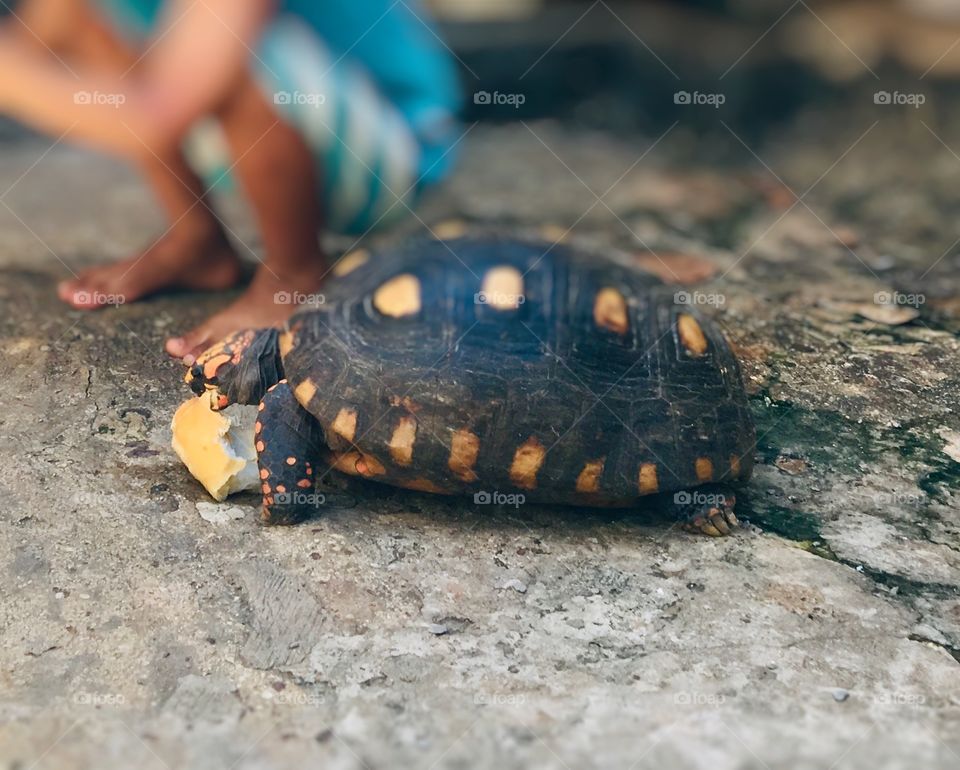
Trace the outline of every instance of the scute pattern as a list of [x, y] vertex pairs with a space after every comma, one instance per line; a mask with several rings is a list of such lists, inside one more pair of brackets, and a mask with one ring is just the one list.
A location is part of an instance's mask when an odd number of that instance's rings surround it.
[[[325, 305], [296, 315], [290, 324], [292, 342], [284, 357], [284, 370], [303, 406], [317, 417], [328, 439], [343, 408], [357, 411], [351, 446], [384, 465], [378, 480], [404, 487], [440, 489], [453, 492], [524, 490], [527, 499], [590, 504], [627, 504], [642, 494], [683, 489], [701, 484], [706, 461], [711, 464], [713, 481], [748, 479], [753, 462], [754, 433], [736, 359], [716, 327], [690, 307], [674, 305], [672, 293], [655, 277], [565, 246], [487, 237], [413, 241], [390, 253], [372, 254], [364, 267], [328, 284]], [[379, 288], [402, 274], [417, 277], [422, 303], [415, 317], [391, 317], [378, 311], [373, 299]], [[523, 274], [524, 298], [514, 309], [493, 308], [478, 297], [485, 273], [507, 265]], [[608, 328], [595, 320], [598, 292], [614, 286], [626, 302], [627, 324]], [[450, 463], [456, 436], [477, 436], [476, 458], [468, 472], [455, 473]], [[519, 449], [533, 439], [544, 451], [532, 484], [529, 474], [510, 473]], [[677, 323], [681, 314], [694, 320], [706, 343], [692, 355]], [[592, 491], [576, 491], [586, 463], [604, 457]], [[415, 440], [397, 456], [397, 425], [416, 425]]]

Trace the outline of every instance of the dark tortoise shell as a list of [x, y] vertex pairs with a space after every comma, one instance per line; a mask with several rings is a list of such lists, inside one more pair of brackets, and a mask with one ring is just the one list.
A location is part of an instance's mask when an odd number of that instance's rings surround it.
[[[332, 468], [397, 486], [439, 493], [479, 495], [522, 494], [527, 501], [627, 507], [640, 496], [750, 478], [755, 436], [737, 362], [718, 328], [690, 306], [676, 303], [674, 292], [652, 275], [569, 247], [488, 236], [448, 240], [416, 240], [382, 253], [355, 252], [341, 260], [319, 298], [292, 318], [283, 332], [239, 333], [202, 356], [188, 377], [197, 391], [216, 387], [219, 406], [234, 402], [256, 403], [282, 377], [283, 383], [264, 397], [258, 437], [267, 521], [293, 521], [308, 513], [289, 491], [312, 489], [314, 474]], [[712, 494], [706, 505], [683, 512], [710, 530], [723, 531], [734, 514]], [[271, 431], [279, 448], [271, 453]]]

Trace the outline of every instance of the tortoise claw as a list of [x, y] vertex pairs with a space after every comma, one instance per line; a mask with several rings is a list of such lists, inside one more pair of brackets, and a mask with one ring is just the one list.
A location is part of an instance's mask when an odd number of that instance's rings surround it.
[[698, 517], [685, 525], [684, 529], [695, 534], [702, 534], [714, 537], [720, 537], [725, 534], [729, 534], [729, 530], [725, 533], [718, 528], [711, 520], [705, 517]]
[[722, 535], [729, 535], [731, 530], [722, 512], [718, 510], [716, 513], [711, 512], [709, 519], [711, 525]]
[[734, 529], [741, 525], [735, 514], [732, 507], [725, 502], [719, 503], [714, 502], [697, 507], [690, 511], [683, 527], [686, 531], [715, 537], [719, 537], [731, 535]]
[[722, 537], [723, 533], [719, 530], [712, 524], [707, 521], [701, 528], [701, 532], [708, 535], [712, 537]]

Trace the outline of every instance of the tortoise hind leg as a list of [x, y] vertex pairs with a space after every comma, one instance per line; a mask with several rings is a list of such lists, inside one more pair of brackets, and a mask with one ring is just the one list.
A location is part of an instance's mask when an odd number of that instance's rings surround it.
[[260, 403], [255, 439], [263, 497], [262, 521], [267, 524], [293, 524], [315, 513], [323, 498], [314, 492], [315, 478], [314, 474], [323, 447], [322, 436], [318, 423], [297, 401], [285, 378], [267, 391]]
[[718, 485], [709, 485], [676, 493], [673, 497], [675, 514], [686, 531], [715, 537], [728, 535], [740, 524], [734, 512], [736, 497], [731, 489]]

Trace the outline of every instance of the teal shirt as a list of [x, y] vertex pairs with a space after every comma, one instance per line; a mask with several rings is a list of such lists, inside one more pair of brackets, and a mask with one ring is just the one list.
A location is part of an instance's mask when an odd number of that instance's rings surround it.
[[[443, 177], [451, 160], [443, 155], [454, 141], [453, 126], [448, 124], [437, 136], [432, 124], [439, 115], [455, 115], [460, 109], [460, 89], [452, 56], [437, 36], [420, 0], [406, 0], [396, 3], [392, 0], [280, 0], [278, 14], [291, 14], [313, 29], [324, 42], [334, 57], [359, 62], [368, 72], [382, 94], [392, 102], [407, 119], [424, 144], [424, 182], [429, 183]], [[137, 35], [146, 36], [156, 24], [164, 0], [98, 0], [101, 6], [123, 27]]]

